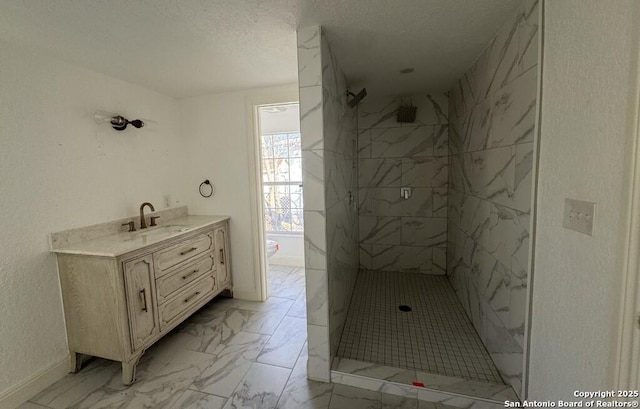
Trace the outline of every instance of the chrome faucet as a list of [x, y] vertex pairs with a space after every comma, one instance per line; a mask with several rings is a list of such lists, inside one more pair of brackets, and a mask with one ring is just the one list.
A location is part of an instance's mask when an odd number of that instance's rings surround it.
[[147, 206], [152, 210], [150, 211], [155, 211], [154, 207], [151, 203], [147, 202], [144, 202], [140, 207], [140, 229], [144, 229], [147, 228], [146, 222], [144, 214], [144, 207]]

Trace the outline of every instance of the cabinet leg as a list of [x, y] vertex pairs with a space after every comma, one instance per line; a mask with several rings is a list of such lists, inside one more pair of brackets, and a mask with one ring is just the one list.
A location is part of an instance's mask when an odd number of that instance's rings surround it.
[[82, 354], [71, 351], [70, 352], [70, 373], [76, 373], [80, 371], [82, 366], [83, 355]]
[[140, 354], [135, 357], [130, 360], [131, 361], [122, 362], [122, 381], [124, 385], [130, 385], [134, 383], [136, 378], [136, 370], [137, 366], [142, 354]]

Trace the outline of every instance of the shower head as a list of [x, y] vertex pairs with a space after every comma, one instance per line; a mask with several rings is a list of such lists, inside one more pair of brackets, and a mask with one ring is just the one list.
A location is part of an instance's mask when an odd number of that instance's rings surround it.
[[349, 97], [353, 97], [352, 99], [348, 101], [348, 105], [352, 108], [356, 106], [360, 101], [366, 97], [367, 93], [366, 88], [364, 88], [357, 94], [355, 94], [348, 90], [347, 89], [346, 95], [347, 93], [347, 98]]

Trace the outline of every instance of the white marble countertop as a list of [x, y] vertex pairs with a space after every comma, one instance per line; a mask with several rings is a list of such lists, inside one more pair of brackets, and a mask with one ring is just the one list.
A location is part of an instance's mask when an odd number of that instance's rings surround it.
[[213, 216], [189, 215], [168, 220], [163, 224], [145, 229], [140, 229], [133, 232], [125, 232], [114, 234], [53, 249], [51, 251], [56, 253], [99, 256], [110, 257], [115, 257], [156, 244], [168, 239], [174, 238], [186, 233], [227, 220], [230, 216]]

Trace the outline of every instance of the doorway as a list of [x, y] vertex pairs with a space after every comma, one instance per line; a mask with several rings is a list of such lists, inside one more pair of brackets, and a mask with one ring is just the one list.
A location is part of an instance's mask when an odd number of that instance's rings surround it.
[[266, 259], [266, 283], [267, 297], [274, 297], [295, 300], [294, 307], [304, 312], [306, 306], [304, 270], [304, 231], [301, 140], [298, 102], [260, 106], [257, 111], [259, 127], [258, 131], [260, 148], [261, 190], [261, 212], [264, 228], [264, 252]]

